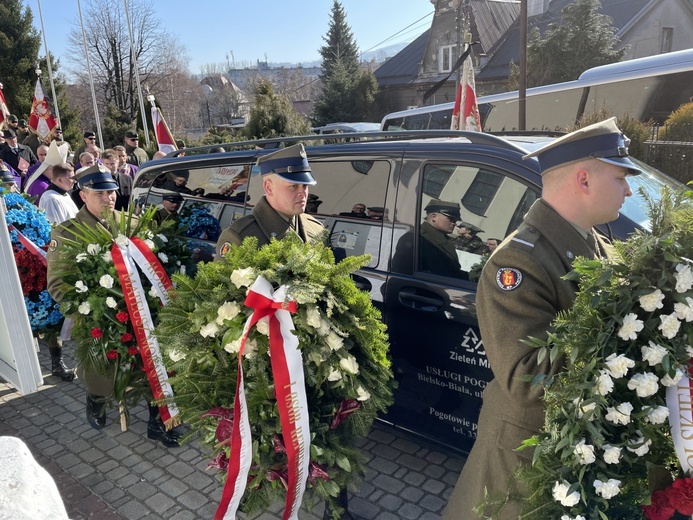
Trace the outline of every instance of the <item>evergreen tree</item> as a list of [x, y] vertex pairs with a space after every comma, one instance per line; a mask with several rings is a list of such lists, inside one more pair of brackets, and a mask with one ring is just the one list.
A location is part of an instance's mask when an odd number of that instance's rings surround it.
[[263, 80], [258, 86], [255, 104], [251, 110], [249, 120], [244, 130], [246, 136], [250, 139], [255, 139], [287, 136], [306, 135], [310, 133], [310, 126], [294, 108], [286, 96], [279, 95], [275, 93], [271, 83]]
[[38, 60], [38, 54], [40, 46], [40, 35], [32, 25], [33, 15], [30, 9], [22, 4], [22, 0], [3, 0], [0, 4], [0, 61], [0, 81], [4, 86], [3, 90], [9, 110], [18, 117], [27, 119], [31, 108], [32, 98], [36, 80], [35, 68]]
[[535, 27], [530, 35], [527, 53], [527, 86], [531, 87], [573, 80], [577, 79], [580, 74], [589, 68], [619, 61], [624, 57], [625, 49], [616, 49], [619, 42], [611, 18], [598, 12], [600, 5], [599, 0], [577, 0], [566, 6], [562, 13], [563, 24], [549, 26], [543, 38]]
[[339, 63], [348, 73], [356, 73], [359, 68], [359, 63], [358, 48], [354, 39], [351, 29], [346, 21], [346, 14], [342, 5], [338, 0], [333, 0], [332, 12], [327, 35], [322, 37], [326, 45], [321, 47], [319, 51], [322, 57], [322, 71], [321, 76], [323, 80], [331, 78], [334, 73], [335, 64]]
[[338, 0], [334, 0], [328, 32], [323, 38], [325, 45], [319, 50], [323, 59], [321, 77], [323, 85], [323, 91], [316, 101], [314, 118], [318, 126], [333, 122], [364, 121], [373, 113], [378, 89], [377, 81], [371, 72], [360, 69], [358, 58], [358, 48], [355, 42], [350, 28], [346, 22], [346, 16], [343, 8]]

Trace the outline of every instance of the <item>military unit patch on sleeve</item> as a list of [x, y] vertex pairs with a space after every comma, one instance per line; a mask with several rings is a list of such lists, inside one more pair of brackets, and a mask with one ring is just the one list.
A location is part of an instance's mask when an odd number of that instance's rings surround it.
[[523, 277], [522, 273], [519, 269], [510, 267], [503, 267], [498, 270], [496, 274], [496, 282], [501, 289], [505, 291], [510, 291], [516, 289], [520, 284]]
[[228, 252], [229, 252], [231, 245], [231, 243], [229, 242], [224, 242], [221, 246], [219, 252], [222, 257], [225, 257]]
[[57, 249], [57, 241], [56, 239], [52, 239], [49, 244], [49, 251], [53, 252], [54, 251]]

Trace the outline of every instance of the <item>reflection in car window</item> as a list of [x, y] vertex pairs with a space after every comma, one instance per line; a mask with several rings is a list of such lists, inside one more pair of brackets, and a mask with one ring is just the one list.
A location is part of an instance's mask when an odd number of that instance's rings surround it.
[[[417, 270], [422, 273], [423, 243], [422, 235], [430, 231], [425, 223], [427, 219], [426, 207], [437, 200], [460, 205], [460, 216], [452, 231], [447, 234], [447, 238], [454, 244], [462, 275], [453, 277], [474, 280], [490, 253], [486, 244], [488, 239], [502, 240], [519, 226], [526, 212], [539, 196], [538, 190], [510, 177], [504, 172], [472, 164], [428, 164], [424, 166], [423, 179], [423, 193], [421, 203], [421, 214], [418, 233], [417, 250], [414, 256], [418, 259]], [[444, 276], [450, 276], [447, 272], [432, 273]]]

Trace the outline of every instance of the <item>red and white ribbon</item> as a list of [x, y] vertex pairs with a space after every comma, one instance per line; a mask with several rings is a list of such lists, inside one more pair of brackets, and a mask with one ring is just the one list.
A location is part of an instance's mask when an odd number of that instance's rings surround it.
[[39, 247], [33, 242], [25, 236], [12, 224], [8, 224], [9, 231], [15, 231], [20, 242], [24, 247], [32, 253], [42, 262], [44, 266], [47, 266], [47, 262], [46, 258], [47, 256], [46, 251]]
[[125, 301], [148, 379], [155, 400], [166, 399], [167, 403], [159, 406], [161, 418], [168, 429], [179, 424], [179, 411], [172, 399], [173, 393], [159, 347], [157, 339], [152, 333], [154, 325], [146, 298], [146, 294], [136, 265], [140, 267], [149, 280], [164, 304], [168, 302], [168, 292], [172, 287], [172, 283], [159, 260], [141, 239], [135, 237], [128, 239], [127, 245], [120, 245], [115, 241], [112, 247], [111, 253], [119, 278]]
[[269, 341], [271, 361], [278, 407], [287, 457], [287, 494], [283, 520], [297, 520], [310, 469], [310, 433], [302, 354], [298, 349], [298, 339], [292, 332], [294, 328], [290, 313], [296, 313], [297, 307], [294, 300], [285, 305], [286, 294], [284, 285], [274, 291], [270, 283], [262, 277], [258, 277], [250, 289], [244, 304], [254, 310], [245, 325], [238, 356], [238, 376], [234, 409], [234, 422], [230, 450], [229, 472], [215, 520], [235, 519], [237, 510], [245, 490], [252, 457], [252, 442], [243, 387], [242, 357], [249, 331], [262, 317], [269, 316]]
[[676, 386], [668, 387], [666, 391], [666, 402], [669, 409], [669, 420], [672, 438], [676, 453], [684, 473], [689, 476], [693, 476], [693, 382], [686, 374]]

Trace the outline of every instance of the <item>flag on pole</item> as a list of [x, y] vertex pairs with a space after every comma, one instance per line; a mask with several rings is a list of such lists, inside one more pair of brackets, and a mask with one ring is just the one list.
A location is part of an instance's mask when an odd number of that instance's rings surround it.
[[0, 83], [0, 125], [4, 124], [7, 120], [10, 114], [9, 110], [6, 104], [6, 100], [2, 91], [3, 87], [2, 83]]
[[163, 117], [159, 108], [152, 102], [151, 113], [155, 136], [158, 148], [158, 150], [167, 154], [178, 149], [174, 139]]
[[455, 103], [453, 110], [451, 125], [452, 130], [482, 131], [482, 127], [476, 98], [474, 73], [472, 64], [472, 60], [469, 55], [464, 61], [461, 76], [460, 83], [457, 87]]
[[51, 99], [46, 95], [40, 76], [36, 84], [34, 95], [32, 102], [32, 107], [28, 125], [30, 130], [34, 133], [38, 134], [42, 139], [46, 139], [53, 129], [58, 124], [56, 119], [53, 115], [51, 107]]

